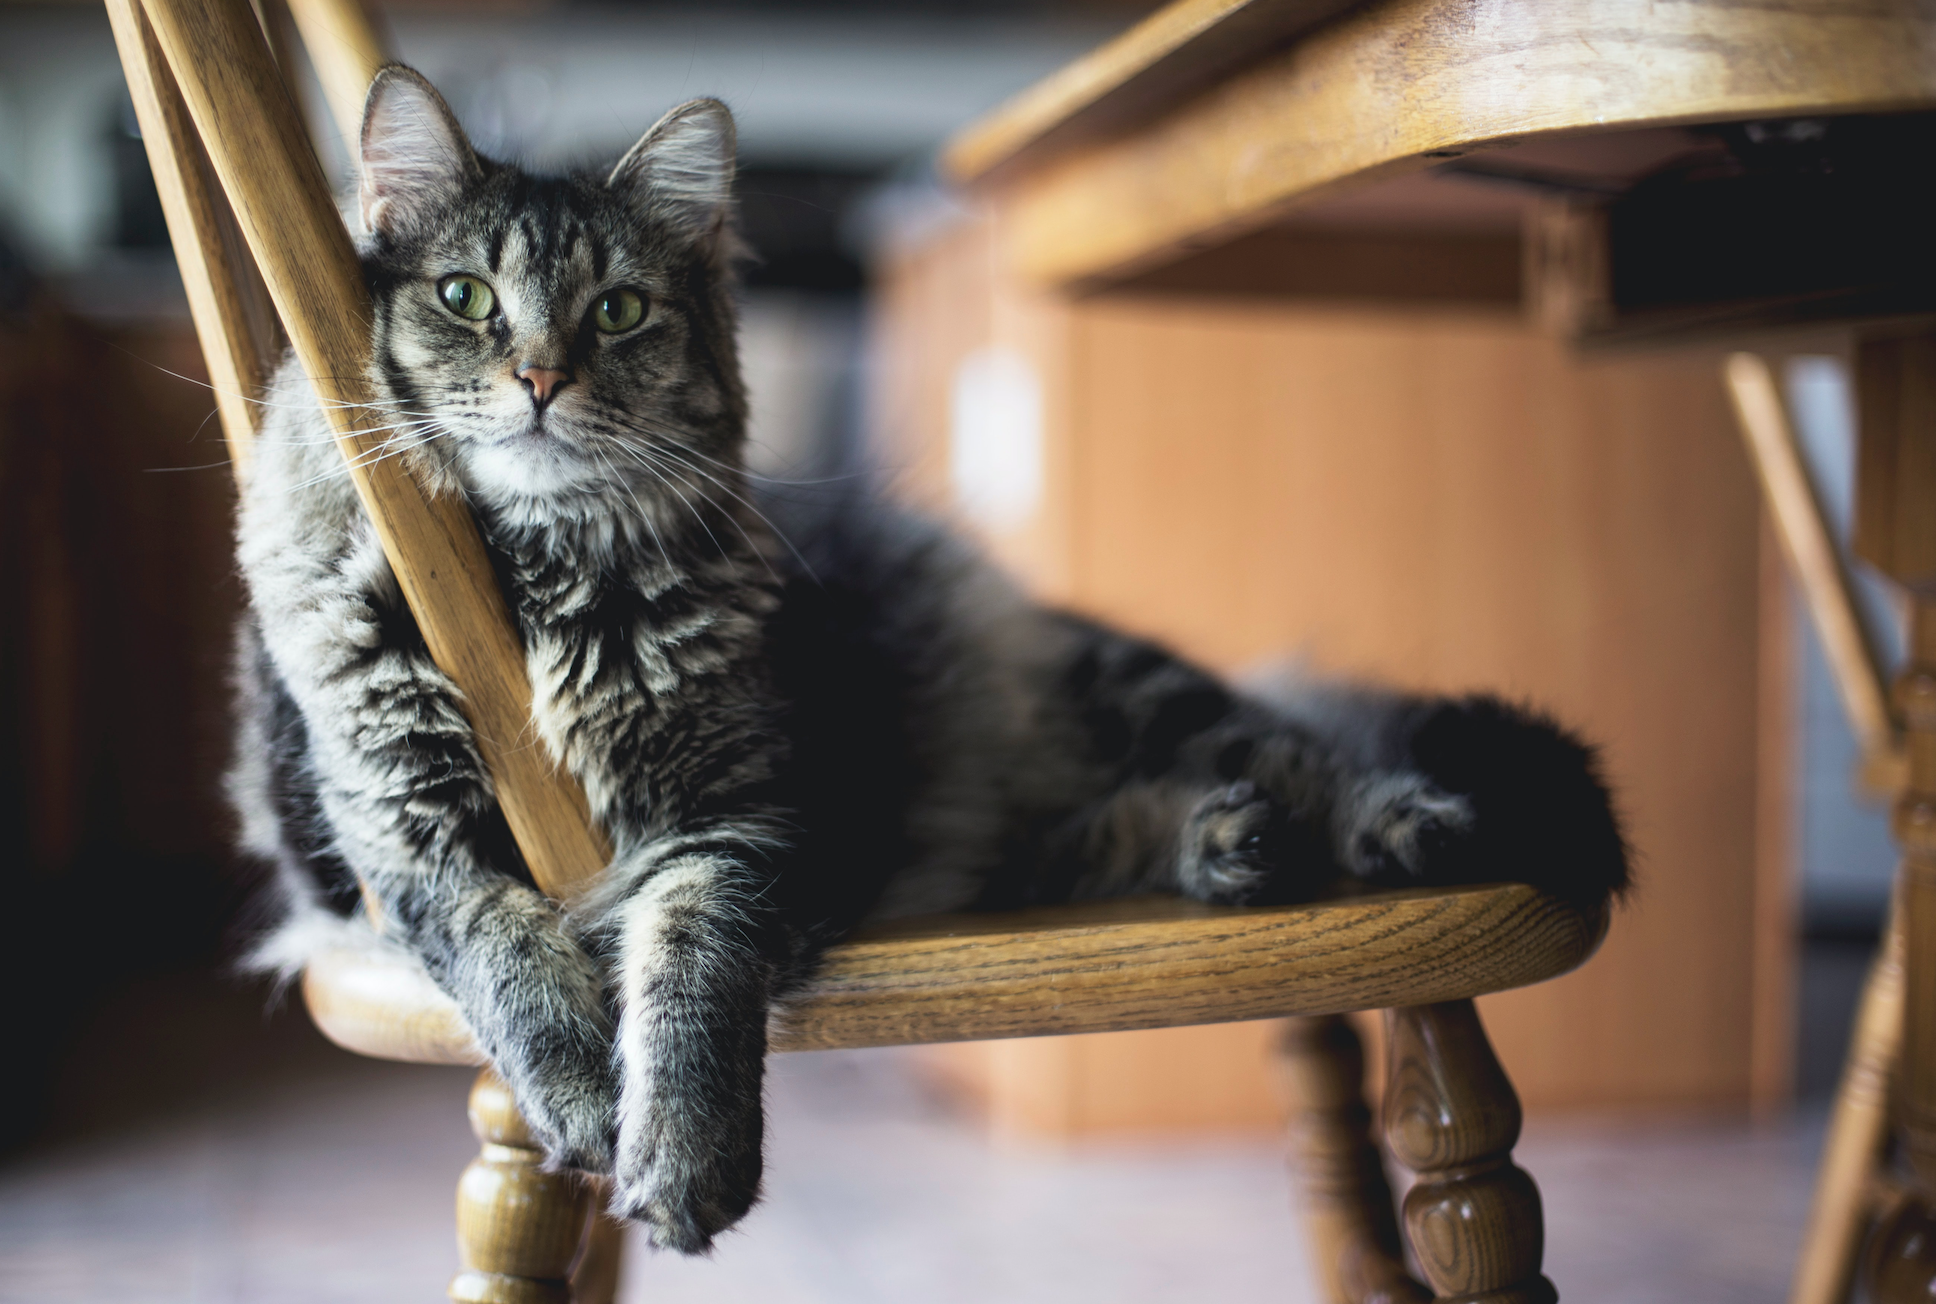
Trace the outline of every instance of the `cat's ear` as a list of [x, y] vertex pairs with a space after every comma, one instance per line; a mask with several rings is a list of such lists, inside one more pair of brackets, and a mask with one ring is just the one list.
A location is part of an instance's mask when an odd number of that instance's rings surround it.
[[482, 175], [480, 164], [460, 125], [442, 97], [420, 74], [398, 63], [380, 68], [367, 95], [360, 145], [360, 210], [365, 230], [398, 236], [417, 228]]
[[691, 237], [707, 240], [723, 232], [730, 209], [736, 157], [736, 130], [730, 110], [717, 99], [696, 99], [673, 108], [639, 140], [614, 168], [606, 184], [613, 190], [627, 193], [637, 205]]

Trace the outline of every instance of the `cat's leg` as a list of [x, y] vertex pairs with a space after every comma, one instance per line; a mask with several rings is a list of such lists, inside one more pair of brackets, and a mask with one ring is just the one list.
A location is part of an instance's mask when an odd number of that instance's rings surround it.
[[1197, 776], [1174, 775], [1158, 781], [1128, 781], [1068, 819], [1049, 837], [1038, 899], [1110, 897], [1145, 892], [1173, 892], [1215, 904], [1244, 904], [1267, 894], [1276, 900], [1316, 894], [1337, 872], [1319, 834], [1248, 780], [1216, 782]]
[[641, 1221], [659, 1245], [696, 1253], [747, 1211], [759, 1192], [766, 1017], [775, 981], [793, 972], [791, 932], [781, 927], [775, 865], [792, 825], [775, 809], [784, 739], [774, 727], [761, 616], [774, 602], [750, 553], [674, 575], [649, 557], [628, 571], [590, 569], [576, 550], [536, 537], [507, 546], [531, 670], [536, 729], [573, 768], [617, 849], [613, 863], [571, 908], [606, 962], [620, 1014], [615, 1048], [619, 1090], [611, 1206], [616, 1215]]
[[1369, 882], [1398, 883], [1428, 880], [1446, 869], [1474, 830], [1476, 815], [1469, 798], [1442, 790], [1423, 774], [1406, 768], [1341, 775], [1331, 814], [1331, 843], [1340, 864], [1354, 876]]
[[608, 1015], [600, 971], [550, 901], [508, 871], [520, 863], [454, 688], [425, 652], [366, 525], [359, 526], [340, 555], [312, 546], [315, 537], [285, 539], [273, 550], [265, 546], [249, 571], [253, 602], [276, 673], [303, 715], [316, 796], [334, 854], [346, 861], [373, 894], [384, 931], [409, 946], [460, 1010], [556, 1163], [601, 1170], [609, 1165], [613, 1108]]
[[1086, 810], [1062, 833], [1064, 858], [1073, 851], [1078, 863], [1065, 874], [1076, 897], [1114, 896], [1141, 891], [1170, 891], [1218, 905], [1298, 900], [1317, 896], [1342, 873], [1385, 885], [1419, 881], [1442, 869], [1472, 828], [1470, 803], [1436, 788], [1419, 774], [1398, 772], [1337, 773], [1325, 792], [1314, 793], [1309, 782], [1270, 785], [1265, 775], [1226, 782], [1182, 772], [1158, 782], [1129, 782]]
[[1203, 753], [1214, 752], [1220, 772], [1236, 776], [1226, 785], [1209, 790], [1187, 817], [1180, 843], [1187, 869], [1193, 848], [1202, 871], [1181, 880], [1182, 890], [1199, 896], [1191, 884], [1233, 880], [1246, 866], [1254, 883], [1251, 895], [1280, 899], [1309, 895], [1323, 886], [1312, 865], [1383, 887], [1451, 880], [1464, 862], [1476, 825], [1476, 812], [1469, 797], [1447, 790], [1402, 759], [1388, 765], [1358, 749], [1336, 745], [1307, 729], [1246, 705], [1204, 742]]
[[[1443, 884], [1482, 881], [1528, 882], [1585, 910], [1597, 910], [1629, 884], [1626, 844], [1594, 750], [1538, 711], [1484, 695], [1453, 697], [1411, 696], [1350, 687], [1315, 685], [1272, 705], [1276, 736], [1313, 740], [1340, 757], [1331, 824], [1341, 863], [1371, 882]], [[1278, 766], [1268, 745], [1260, 749], [1261, 768], [1268, 775]]]
[[1387, 757], [1340, 729], [1331, 735], [1231, 692], [1214, 678], [1158, 647], [1094, 626], [1074, 625], [1074, 655], [1059, 678], [1070, 714], [1115, 773], [1102, 796], [1050, 837], [1049, 865], [1066, 858], [1065, 848], [1078, 848], [1077, 896], [1162, 887], [1215, 902], [1298, 899], [1314, 895], [1341, 872], [1381, 884], [1427, 880], [1456, 859], [1475, 822], [1471, 804], [1410, 764], [1402, 752]]
[[1333, 874], [1334, 864], [1307, 818], [1301, 818], [1248, 779], [1209, 788], [1195, 799], [1180, 821], [1174, 858], [1175, 890], [1193, 898], [1219, 904], [1241, 904], [1266, 896], [1283, 901], [1316, 894]]
[[478, 1043], [509, 1086], [528, 1125], [544, 1145], [551, 1165], [607, 1173], [611, 1164], [615, 1095], [611, 1062], [611, 1025], [599, 966], [565, 926], [558, 909], [535, 888], [492, 870], [464, 869], [437, 880], [407, 870], [371, 875], [387, 921], [396, 920], [433, 980], [455, 1000]]
[[608, 910], [603, 928], [614, 936], [622, 1012], [617, 1039], [621, 1086], [611, 1211], [646, 1225], [655, 1244], [695, 1254], [746, 1213], [758, 1196], [762, 1167], [762, 1091], [768, 1010], [777, 979], [788, 968], [783, 936], [760, 880], [748, 867], [765, 856], [728, 827], [712, 832], [683, 832], [621, 859], [612, 872], [633, 884]]

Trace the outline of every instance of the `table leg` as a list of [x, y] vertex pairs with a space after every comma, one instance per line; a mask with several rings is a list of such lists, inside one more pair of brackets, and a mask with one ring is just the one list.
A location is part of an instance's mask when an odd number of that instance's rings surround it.
[[1908, 785], [1896, 808], [1894, 829], [1904, 851], [1898, 887], [1903, 944], [1903, 1045], [1895, 1112], [1896, 1134], [1909, 1178], [1905, 1197], [1886, 1212], [1870, 1237], [1864, 1264], [1868, 1287], [1878, 1304], [1926, 1303], [1936, 1292], [1936, 602], [1919, 596], [1912, 604], [1910, 663], [1898, 683], [1896, 698], [1906, 726], [1909, 767]]
[[1905, 726], [1906, 784], [1896, 808], [1894, 827], [1903, 852], [1896, 905], [1903, 937], [1903, 1038], [1893, 1113], [1896, 1139], [1905, 1163], [1906, 1189], [1871, 1233], [1862, 1272], [1878, 1304], [1927, 1303], [1936, 1284], [1936, 333], [1877, 333], [1861, 340], [1856, 353], [1855, 385], [1859, 416], [1855, 548], [1859, 555], [1906, 588], [1911, 596], [1908, 663], [1895, 688], [1895, 706]]

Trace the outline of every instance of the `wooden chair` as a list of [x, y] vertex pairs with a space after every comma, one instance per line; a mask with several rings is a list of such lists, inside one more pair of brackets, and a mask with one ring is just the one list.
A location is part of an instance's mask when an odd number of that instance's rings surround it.
[[[1552, 1301], [1556, 1292], [1541, 1274], [1542, 1218], [1535, 1183], [1510, 1159], [1521, 1121], [1517, 1100], [1487, 1041], [1470, 998], [1560, 975], [1591, 956], [1607, 925], [1520, 885], [1370, 895], [1290, 908], [1222, 909], [1168, 899], [1138, 899], [1015, 914], [907, 920], [835, 947], [816, 986], [771, 1029], [776, 1050], [817, 1049], [1088, 1032], [1297, 1015], [1284, 1044], [1299, 1098], [1295, 1133], [1309, 1195], [1309, 1225], [1332, 1299]], [[367, 413], [368, 301], [352, 248], [255, 14], [246, 0], [107, 0], [235, 462], [245, 465], [255, 421], [249, 402], [270, 367], [277, 318], [326, 407], [361, 495], [434, 658], [461, 687], [510, 824], [541, 888], [565, 899], [603, 868], [606, 846], [571, 778], [534, 750], [499, 745], [524, 733], [531, 701], [520, 648], [475, 527], [461, 500], [429, 497], [394, 461], [373, 459], [381, 419]], [[614, 1228], [591, 1216], [596, 1187], [574, 1174], [547, 1174], [504, 1086], [485, 1068], [470, 1095], [471, 1117], [483, 1149], [459, 1181], [460, 1270], [449, 1294], [462, 1301], [609, 1300], [616, 1271]], [[319, 955], [302, 983], [311, 1014], [328, 1037], [358, 1053], [411, 1062], [481, 1064], [457, 1010], [413, 963], [375, 947]], [[355, 11], [323, 0], [298, 0], [293, 11], [340, 112], [353, 113], [381, 49]], [[1413, 1256], [1430, 1287], [1407, 1275], [1395, 1212], [1362, 1091], [1363, 1056], [1343, 1012], [1386, 1009], [1388, 1044], [1381, 1133], [1392, 1154], [1419, 1177], [1402, 1204]]]

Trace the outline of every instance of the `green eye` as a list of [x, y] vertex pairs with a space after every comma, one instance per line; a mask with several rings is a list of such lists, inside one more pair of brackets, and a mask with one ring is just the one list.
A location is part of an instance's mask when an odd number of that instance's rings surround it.
[[489, 317], [495, 305], [495, 295], [490, 286], [481, 279], [466, 274], [447, 277], [440, 283], [439, 294], [446, 306], [457, 315], [468, 320], [481, 321]]
[[630, 329], [640, 322], [645, 312], [645, 300], [641, 292], [628, 288], [620, 288], [610, 292], [597, 301], [593, 310], [594, 325], [604, 333], [619, 333]]

